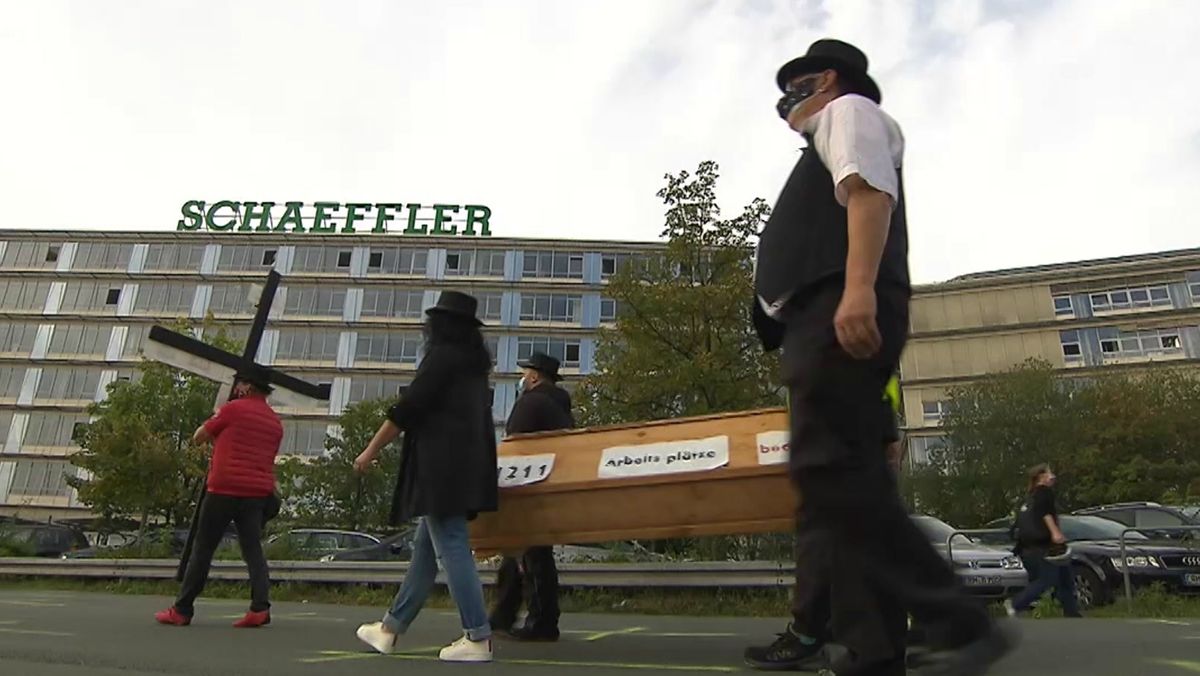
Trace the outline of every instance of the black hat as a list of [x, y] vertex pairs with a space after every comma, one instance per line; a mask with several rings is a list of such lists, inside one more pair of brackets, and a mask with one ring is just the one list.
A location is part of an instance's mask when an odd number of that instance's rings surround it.
[[533, 352], [529, 359], [517, 361], [517, 365], [522, 368], [528, 368], [533, 369], [544, 375], [548, 378], [556, 382], [562, 379], [558, 372], [560, 363], [558, 359], [541, 352]]
[[857, 85], [858, 92], [877, 103], [881, 103], [881, 93], [879, 87], [868, 74], [868, 59], [861, 50], [843, 41], [831, 39], [822, 39], [813, 43], [805, 55], [790, 61], [779, 69], [776, 79], [779, 90], [786, 90], [787, 83], [798, 76], [820, 72], [829, 69], [835, 70], [839, 76], [853, 85]]
[[441, 293], [435, 306], [426, 309], [427, 314], [441, 313], [467, 319], [478, 325], [483, 323], [476, 318], [477, 301], [473, 296], [461, 292], [448, 290]]
[[237, 371], [235, 375], [235, 380], [248, 383], [260, 391], [267, 394], [273, 393], [273, 388], [270, 384], [269, 374], [264, 368], [256, 364], [251, 363], [244, 366]]

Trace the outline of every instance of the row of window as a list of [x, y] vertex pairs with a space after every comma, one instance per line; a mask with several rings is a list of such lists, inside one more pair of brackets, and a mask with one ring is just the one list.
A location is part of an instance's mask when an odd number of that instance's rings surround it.
[[[137, 314], [161, 314], [185, 316], [190, 313], [197, 285], [163, 282], [141, 282], [132, 307]], [[313, 316], [338, 317], [343, 314], [348, 288], [298, 285], [288, 287], [283, 304], [283, 316]], [[362, 315], [366, 317], [391, 317], [417, 319], [422, 318], [426, 292], [422, 289], [366, 288], [363, 292]], [[574, 323], [582, 321], [582, 294], [522, 293], [519, 318], [525, 321], [548, 321]], [[66, 284], [58, 308], [58, 313], [81, 313], [107, 309], [114, 312], [121, 301], [123, 289], [104, 282], [79, 281]], [[0, 280], [0, 310], [38, 310], [44, 308], [51, 283], [47, 281]], [[257, 301], [256, 287], [243, 283], [213, 285], [208, 310], [214, 314], [231, 315], [252, 315]], [[497, 321], [501, 320], [502, 292], [481, 292], [477, 294], [480, 319]], [[603, 297], [600, 306], [600, 321], [615, 321], [617, 314], [617, 301]]]
[[9, 489], [10, 495], [17, 495], [25, 497], [64, 497], [70, 495], [71, 489], [67, 481], [67, 476], [74, 476], [76, 469], [66, 460], [40, 460], [21, 459], [14, 463], [11, 482]]
[[[1132, 358], [1162, 356], [1174, 356], [1182, 353], [1183, 347], [1180, 329], [1174, 328], [1134, 331], [1125, 331], [1111, 327], [1098, 328], [1101, 355], [1105, 358]], [[1080, 331], [1064, 331], [1059, 334], [1064, 359], [1069, 363], [1078, 363], [1083, 361], [1083, 352]]]
[[[445, 274], [449, 276], [504, 278], [506, 251], [497, 249], [452, 249], [446, 251]], [[523, 275], [530, 278], [583, 279], [584, 252], [526, 251], [521, 262]], [[423, 276], [427, 274], [429, 250], [397, 247], [370, 247], [367, 256], [367, 271], [381, 274]], [[200, 269], [207, 244], [175, 244], [153, 243], [148, 245], [144, 269], [148, 271], [195, 271]], [[32, 241], [9, 242], [0, 261], [0, 268], [55, 269], [62, 254], [62, 244]], [[75, 270], [124, 270], [129, 266], [133, 244], [111, 243], [79, 243], [71, 267]], [[291, 271], [307, 273], [337, 272], [350, 269], [352, 262], [352, 250], [318, 246], [295, 246]], [[276, 264], [279, 248], [274, 246], [239, 246], [223, 245], [216, 262], [218, 270], [244, 272], [268, 270]], [[601, 254], [601, 276], [607, 279], [633, 258], [634, 254]]]
[[[1087, 299], [1093, 313], [1100, 314], [1138, 309], [1161, 308], [1169, 308], [1173, 306], [1168, 284], [1152, 284], [1111, 289], [1089, 293]], [[1053, 296], [1054, 315], [1059, 318], [1072, 318], [1076, 316], [1071, 296], [1065, 294]], [[1200, 304], [1200, 273], [1191, 273], [1187, 276], [1189, 292], [1195, 304]]]

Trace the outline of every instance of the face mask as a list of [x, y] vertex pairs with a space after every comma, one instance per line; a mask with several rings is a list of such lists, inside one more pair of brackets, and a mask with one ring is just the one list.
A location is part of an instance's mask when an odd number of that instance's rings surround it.
[[793, 90], [789, 88], [777, 103], [776, 108], [780, 117], [786, 121], [791, 113], [806, 100], [810, 98], [817, 93], [817, 89], [816, 84], [820, 78], [812, 78], [810, 79], [801, 81]]

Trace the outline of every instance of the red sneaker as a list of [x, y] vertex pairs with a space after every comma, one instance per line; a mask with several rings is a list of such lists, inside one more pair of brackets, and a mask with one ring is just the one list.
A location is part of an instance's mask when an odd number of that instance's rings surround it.
[[165, 610], [155, 614], [155, 618], [158, 623], [179, 626], [186, 626], [190, 624], [191, 618], [182, 614], [173, 606]]
[[244, 617], [232, 625], [237, 628], [251, 628], [263, 626], [270, 623], [270, 615], [269, 611], [260, 611], [262, 612], [248, 611]]

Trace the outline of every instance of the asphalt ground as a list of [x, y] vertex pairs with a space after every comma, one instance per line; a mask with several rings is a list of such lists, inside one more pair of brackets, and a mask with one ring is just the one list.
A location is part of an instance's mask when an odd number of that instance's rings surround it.
[[[496, 662], [486, 665], [441, 664], [435, 659], [438, 649], [461, 634], [455, 612], [428, 608], [403, 639], [403, 653], [385, 657], [371, 652], [354, 637], [358, 623], [377, 620], [384, 609], [299, 603], [275, 603], [271, 626], [241, 631], [229, 625], [246, 609], [246, 602], [201, 599], [193, 625], [184, 628], [155, 625], [152, 614], [171, 603], [162, 597], [62, 592], [0, 590], [0, 674], [7, 676], [144, 676], [155, 675], [356, 676], [482, 672], [500, 675], [540, 675], [637, 676], [658, 674], [755, 673], [740, 662], [744, 646], [770, 641], [784, 625], [784, 620], [620, 615], [567, 615], [562, 620], [563, 639], [553, 644], [496, 643]], [[1022, 620], [1023, 642], [1018, 650], [989, 673], [1001, 676], [1120, 676], [1200, 674], [1200, 620]]]

